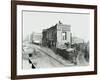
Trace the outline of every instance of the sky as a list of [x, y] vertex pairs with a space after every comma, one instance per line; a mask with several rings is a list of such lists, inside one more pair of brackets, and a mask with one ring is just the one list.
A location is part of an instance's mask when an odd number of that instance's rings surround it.
[[90, 18], [89, 14], [73, 13], [69, 13], [65, 12], [67, 13], [52, 12], [47, 12], [31, 11], [23, 11], [23, 15], [22, 13], [23, 19], [22, 18], [23, 24], [23, 38], [24, 38], [28, 35], [32, 33], [32, 32], [41, 33], [43, 29], [46, 29], [54, 25], [59, 22], [59, 20], [64, 24], [70, 25], [71, 27], [72, 36], [75, 36], [79, 38], [84, 39], [84, 41], [88, 41], [89, 39], [89, 32], [90, 34], [89, 30], [90, 26], [89, 23], [90, 25], [89, 16]]

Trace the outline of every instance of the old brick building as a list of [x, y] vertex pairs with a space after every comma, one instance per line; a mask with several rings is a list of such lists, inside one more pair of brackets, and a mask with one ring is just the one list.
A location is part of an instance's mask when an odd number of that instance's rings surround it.
[[47, 29], [44, 29], [42, 33], [43, 37], [42, 35], [42, 43], [44, 46], [53, 47], [59, 48], [65, 45], [65, 43], [71, 43], [71, 26], [69, 25], [64, 24], [59, 21], [60, 22], [55, 25]]

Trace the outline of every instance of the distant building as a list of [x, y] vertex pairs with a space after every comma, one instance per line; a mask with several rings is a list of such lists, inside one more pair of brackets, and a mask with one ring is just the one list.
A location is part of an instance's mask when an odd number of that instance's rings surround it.
[[84, 43], [84, 40], [77, 37], [72, 37], [72, 44], [79, 43]]
[[69, 25], [64, 24], [59, 21], [60, 22], [55, 25], [47, 29], [44, 29], [42, 33], [42, 43], [44, 46], [53, 47], [51, 46], [59, 48], [60, 47], [64, 45], [66, 44], [64, 43], [71, 43], [71, 26]]
[[37, 33], [33, 32], [30, 36], [30, 41], [33, 43], [37, 43], [41, 44], [42, 42], [42, 34], [41, 33]]

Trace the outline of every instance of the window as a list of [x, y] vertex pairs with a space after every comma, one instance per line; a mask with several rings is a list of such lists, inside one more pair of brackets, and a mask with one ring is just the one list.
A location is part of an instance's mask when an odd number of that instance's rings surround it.
[[67, 33], [65, 32], [63, 32], [62, 35], [63, 40], [66, 40], [67, 38]]

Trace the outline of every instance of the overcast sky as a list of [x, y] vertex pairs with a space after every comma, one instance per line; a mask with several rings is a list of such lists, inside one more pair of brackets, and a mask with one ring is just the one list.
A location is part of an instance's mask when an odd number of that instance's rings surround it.
[[90, 26], [89, 23], [90, 25], [89, 20], [89, 14], [85, 14], [71, 13], [65, 13], [49, 12], [44, 12], [28, 11], [23, 11], [23, 38], [24, 38], [28, 35], [33, 32], [41, 33], [43, 29], [46, 29], [52, 26], [53, 25], [54, 25], [59, 22], [59, 20], [64, 24], [71, 25], [71, 31], [73, 36], [76, 36], [85, 40], [86, 41], [90, 40], [89, 39], [89, 28]]

